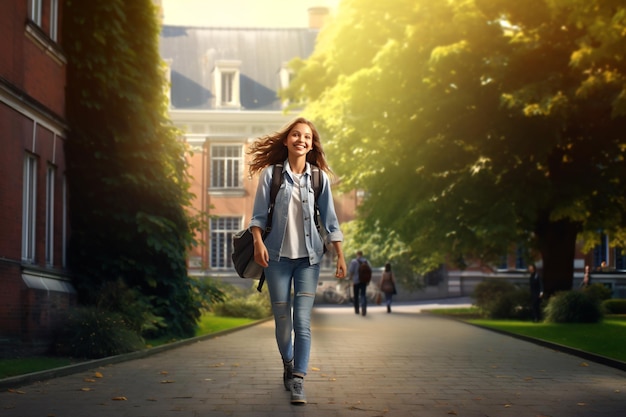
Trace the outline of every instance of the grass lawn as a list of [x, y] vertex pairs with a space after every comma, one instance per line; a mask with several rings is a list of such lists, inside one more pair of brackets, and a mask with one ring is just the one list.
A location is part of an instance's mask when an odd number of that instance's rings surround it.
[[626, 362], [626, 324], [626, 316], [608, 316], [600, 323], [589, 324], [577, 323], [560, 324], [552, 323], [535, 323], [523, 321], [473, 319], [466, 320], [471, 323], [512, 333], [543, 340]]
[[478, 318], [479, 310], [475, 307], [465, 308], [442, 309], [430, 310], [431, 313], [446, 315], [474, 324], [510, 333], [542, 340], [618, 360], [626, 362], [626, 316], [622, 315], [607, 315], [602, 322], [593, 324], [579, 323], [558, 324], [554, 323], [534, 323], [529, 321], [509, 320], [495, 320]]
[[[30, 357], [6, 359], [0, 359], [0, 379], [35, 372], [66, 366], [78, 362], [72, 358], [60, 357], [36, 356], [38, 357]], [[206, 314], [201, 317], [195, 336], [201, 336], [245, 325], [255, 321], [255, 319], [242, 318], [222, 317], [216, 316], [212, 314]], [[161, 339], [156, 340], [147, 340], [146, 345], [152, 347], [162, 345], [172, 341], [171, 340]]]

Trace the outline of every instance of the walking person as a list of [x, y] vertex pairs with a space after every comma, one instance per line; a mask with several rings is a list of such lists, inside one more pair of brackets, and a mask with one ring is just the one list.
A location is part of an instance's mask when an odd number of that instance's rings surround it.
[[584, 272], [583, 279], [580, 286], [582, 288], [588, 288], [591, 284], [591, 277], [590, 266], [585, 264], [584, 268]]
[[[291, 403], [304, 405], [306, 401], [303, 385], [309, 362], [311, 343], [311, 314], [319, 278], [321, 260], [324, 254], [325, 243], [332, 243], [337, 259], [335, 274], [337, 278], [344, 278], [347, 270], [342, 248], [343, 235], [340, 229], [332, 197], [329, 177], [330, 169], [326, 161], [319, 135], [312, 122], [302, 118], [297, 118], [277, 132], [260, 138], [252, 144], [249, 152], [252, 156], [249, 171], [251, 175], [261, 172], [249, 228], [254, 238], [254, 261], [263, 267], [270, 297], [275, 324], [275, 336], [284, 367], [283, 382], [286, 389], [291, 391]], [[263, 241], [262, 233], [267, 223], [273, 172], [275, 164], [282, 164], [282, 184], [276, 197], [271, 229]], [[324, 242], [315, 224], [315, 195], [312, 185], [312, 166], [319, 168], [320, 180], [320, 190], [317, 199], [320, 227], [326, 230], [328, 242]]]
[[[366, 258], [363, 257], [363, 252], [358, 250], [355, 258], [351, 260], [348, 270], [348, 275], [353, 284], [353, 297], [355, 312], [358, 316], [359, 312], [363, 315], [361, 316], [366, 316], [367, 310], [367, 300], [366, 291], [371, 279], [371, 266]], [[369, 277], [365, 276], [368, 270], [369, 268]]]
[[387, 309], [387, 313], [391, 313], [391, 307], [393, 295], [397, 294], [395, 278], [392, 272], [390, 263], [386, 263], [384, 269], [381, 280], [380, 285], [380, 289], [385, 295], [385, 300]]
[[541, 319], [541, 302], [543, 295], [543, 284], [540, 274], [536, 271], [536, 267], [533, 263], [528, 266], [528, 270], [530, 274], [529, 278], [529, 282], [531, 298], [531, 305], [532, 317], [534, 322], [539, 322]]

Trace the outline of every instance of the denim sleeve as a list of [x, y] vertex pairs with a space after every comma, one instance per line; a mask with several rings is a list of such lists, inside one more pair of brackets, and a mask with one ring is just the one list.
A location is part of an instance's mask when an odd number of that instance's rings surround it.
[[248, 227], [249, 229], [254, 226], [265, 229], [267, 222], [270, 197], [270, 192], [272, 180], [272, 165], [263, 170], [260, 176], [258, 186], [256, 192], [253, 209], [253, 213]]
[[318, 205], [320, 213], [321, 222], [321, 226], [324, 227], [327, 233], [327, 243], [334, 242], [343, 242], [343, 234], [340, 229], [338, 220], [334, 206], [334, 202], [332, 196], [330, 181], [327, 174], [320, 170], [322, 182], [321, 186], [320, 194], [318, 198]]

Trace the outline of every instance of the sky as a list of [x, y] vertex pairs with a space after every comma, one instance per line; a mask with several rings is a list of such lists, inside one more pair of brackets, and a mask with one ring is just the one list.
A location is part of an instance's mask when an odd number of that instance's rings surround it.
[[286, 27], [295, 28], [308, 26], [308, 11], [310, 7], [322, 6], [330, 8], [331, 14], [335, 11], [340, 0], [162, 0], [164, 25], [190, 26], [235, 27], [262, 27], [281, 28]]

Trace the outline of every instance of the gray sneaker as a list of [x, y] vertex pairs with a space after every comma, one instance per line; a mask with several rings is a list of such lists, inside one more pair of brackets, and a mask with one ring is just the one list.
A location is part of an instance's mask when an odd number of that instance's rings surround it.
[[306, 397], [304, 393], [303, 386], [303, 378], [298, 376], [294, 376], [292, 385], [291, 386], [291, 404], [306, 404], [307, 402]]
[[291, 390], [291, 386], [293, 382], [293, 372], [294, 364], [293, 359], [289, 362], [284, 362], [284, 367], [283, 380], [286, 392]]

